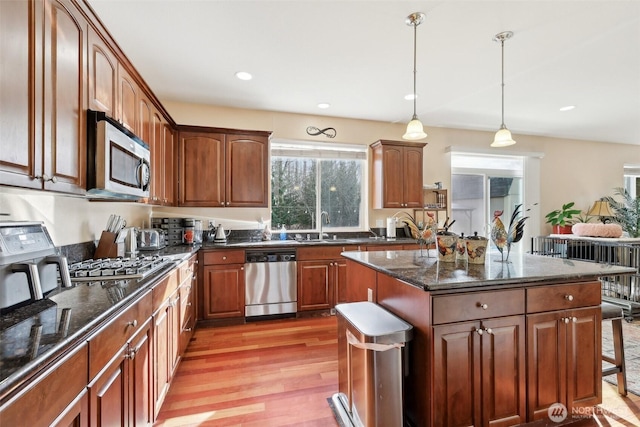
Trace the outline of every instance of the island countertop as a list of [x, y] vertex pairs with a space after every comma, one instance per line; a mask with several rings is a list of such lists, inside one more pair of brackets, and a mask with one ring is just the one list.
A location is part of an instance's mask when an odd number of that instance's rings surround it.
[[608, 276], [631, 274], [637, 272], [634, 268], [526, 254], [512, 254], [508, 262], [500, 262], [500, 253], [488, 253], [484, 264], [474, 264], [461, 260], [454, 262], [444, 262], [438, 261], [436, 250], [430, 250], [430, 256], [427, 256], [427, 251], [408, 251], [343, 252], [342, 256], [426, 291], [445, 291], [468, 290], [475, 288], [487, 289], [494, 286], [505, 289], [511, 287], [520, 287], [525, 283], [531, 286], [537, 283], [548, 284], [552, 281], [564, 282], [571, 281], [586, 281]]

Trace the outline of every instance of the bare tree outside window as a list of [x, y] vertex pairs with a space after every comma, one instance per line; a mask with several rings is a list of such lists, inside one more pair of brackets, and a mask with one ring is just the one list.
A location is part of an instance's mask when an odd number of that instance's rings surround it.
[[331, 222], [325, 229], [360, 228], [362, 201], [362, 180], [364, 160], [344, 160], [283, 157], [272, 156], [272, 211], [271, 220], [272, 227], [278, 227], [283, 224], [290, 230], [318, 231], [319, 227], [317, 221], [322, 211], [326, 211], [329, 215]]

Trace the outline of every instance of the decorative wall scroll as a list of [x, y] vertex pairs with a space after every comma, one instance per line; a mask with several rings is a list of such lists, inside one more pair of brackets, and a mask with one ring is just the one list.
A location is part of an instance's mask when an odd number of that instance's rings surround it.
[[337, 135], [337, 131], [334, 128], [330, 127], [322, 129], [316, 128], [318, 127], [309, 126], [306, 130], [307, 134], [313, 136], [318, 136], [322, 134], [329, 138], [333, 138]]

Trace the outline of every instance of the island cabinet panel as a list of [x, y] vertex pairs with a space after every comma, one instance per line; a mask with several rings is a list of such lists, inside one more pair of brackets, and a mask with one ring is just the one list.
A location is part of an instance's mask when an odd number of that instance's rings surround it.
[[434, 400], [433, 425], [452, 426], [509, 426], [523, 423], [526, 419], [525, 378], [525, 323], [524, 316], [512, 316], [474, 322], [456, 323], [434, 327]]
[[547, 410], [553, 403], [563, 403], [570, 413], [575, 407], [593, 407], [601, 402], [601, 312], [599, 307], [578, 309], [527, 315], [527, 347], [528, 371], [527, 375], [528, 393], [529, 419], [534, 420], [547, 417]]
[[82, 344], [70, 354], [54, 365], [36, 378], [32, 385], [10, 400], [0, 408], [0, 425], [5, 426], [66, 426], [70, 425], [79, 426], [89, 426], [89, 418], [88, 402], [86, 386], [88, 379], [88, 350], [86, 344]]
[[461, 294], [434, 296], [433, 301], [433, 320], [434, 324], [448, 323], [459, 321], [474, 320], [518, 314], [524, 314], [525, 304], [525, 293], [523, 289], [514, 289], [512, 290], [490, 292], [477, 292]]
[[351, 260], [346, 259], [346, 302], [373, 301], [377, 301], [377, 277], [375, 271]]

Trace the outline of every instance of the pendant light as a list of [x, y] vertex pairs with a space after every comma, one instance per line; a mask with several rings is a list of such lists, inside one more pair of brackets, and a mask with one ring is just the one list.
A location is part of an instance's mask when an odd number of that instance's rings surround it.
[[416, 87], [416, 60], [417, 28], [424, 20], [425, 14], [421, 12], [415, 12], [408, 16], [405, 21], [407, 25], [414, 27], [414, 46], [413, 61], [414, 65], [413, 70], [413, 115], [411, 121], [408, 123], [406, 131], [402, 138], [408, 140], [419, 140], [427, 137], [427, 134], [424, 132], [423, 125], [416, 115], [416, 100], [417, 96]]
[[503, 32], [496, 35], [493, 40], [501, 42], [502, 56], [502, 77], [501, 81], [502, 93], [502, 121], [500, 129], [496, 132], [494, 140], [491, 144], [491, 147], [504, 147], [512, 145], [516, 143], [512, 138], [511, 132], [506, 127], [504, 121], [504, 47], [504, 42], [513, 36], [513, 32], [509, 31]]

